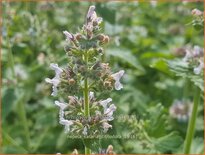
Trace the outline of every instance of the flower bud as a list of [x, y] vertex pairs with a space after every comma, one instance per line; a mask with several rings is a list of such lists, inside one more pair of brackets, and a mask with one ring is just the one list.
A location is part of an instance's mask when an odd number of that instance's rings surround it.
[[76, 83], [76, 81], [72, 78], [73, 79], [69, 79], [69, 81], [68, 81], [70, 85], [72, 85]]
[[84, 72], [86, 70], [85, 66], [81, 65], [79, 68], [79, 70], [80, 72]]
[[75, 98], [77, 97], [69, 96], [68, 95], [69, 103], [70, 104], [74, 105], [78, 103], [77, 99]]
[[97, 37], [97, 39], [101, 41], [102, 43], [104, 41], [105, 37], [105, 35], [103, 34], [99, 34]]
[[104, 86], [107, 87], [112, 87], [112, 83], [109, 81], [104, 81]]
[[113, 150], [113, 146], [111, 145], [109, 145], [106, 151], [106, 154], [114, 154]]
[[78, 32], [75, 36], [76, 40], [78, 40], [78, 41], [82, 39], [82, 35], [79, 33]]
[[105, 36], [104, 41], [104, 43], [108, 43], [109, 41], [109, 36]]

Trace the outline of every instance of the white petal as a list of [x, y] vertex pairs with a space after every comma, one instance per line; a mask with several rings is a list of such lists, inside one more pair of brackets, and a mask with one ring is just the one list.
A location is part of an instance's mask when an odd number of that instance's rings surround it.
[[111, 78], [112, 76], [115, 81], [115, 89], [118, 90], [122, 89], [123, 87], [123, 86], [120, 82], [121, 77], [124, 75], [124, 70], [122, 70], [116, 73], [111, 75]]
[[56, 86], [53, 85], [52, 87], [53, 91], [51, 95], [52, 96], [57, 96], [57, 91], [58, 91]]
[[48, 78], [47, 78], [44, 80], [48, 83], [52, 84], [52, 79]]
[[195, 74], [199, 74], [203, 71], [204, 67], [204, 63], [201, 59], [200, 62], [199, 66], [198, 66], [194, 68], [194, 72]]
[[193, 57], [193, 55], [191, 51], [187, 50], [186, 49], [186, 53], [184, 58], [183, 59], [184, 62], [188, 61], [189, 59]]
[[64, 110], [68, 105], [64, 103], [57, 101], [55, 101], [55, 106], [56, 104], [59, 108], [60, 106], [60, 109]]
[[94, 97], [94, 92], [90, 92], [89, 94], [89, 98], [91, 101]]
[[113, 126], [107, 123], [107, 122], [103, 122], [102, 127], [103, 125], [103, 132], [106, 133], [110, 127], [111, 129], [112, 127]]
[[84, 134], [82, 135], [87, 135], [87, 127], [85, 126], [82, 133]]
[[60, 122], [59, 123], [65, 126], [65, 129], [66, 133], [70, 131], [70, 126], [74, 123], [72, 121], [66, 120], [60, 120]]
[[109, 108], [106, 109], [105, 113], [108, 117], [112, 117], [114, 111], [117, 109], [115, 105], [113, 104], [111, 104]]
[[60, 74], [64, 71], [59, 67], [58, 68], [58, 64], [51, 63], [50, 66], [51, 69], [54, 70], [56, 75], [55, 76], [55, 77], [60, 78]]
[[111, 102], [112, 100], [112, 98], [108, 98], [108, 99], [101, 101], [100, 100], [100, 105], [103, 106], [104, 110], [108, 109], [107, 108], [107, 104]]
[[67, 40], [73, 40], [74, 39], [72, 34], [67, 31], [63, 31], [64, 35], [66, 36]]
[[87, 14], [87, 19], [89, 19], [90, 17], [90, 20], [95, 12], [95, 6], [90, 6]]

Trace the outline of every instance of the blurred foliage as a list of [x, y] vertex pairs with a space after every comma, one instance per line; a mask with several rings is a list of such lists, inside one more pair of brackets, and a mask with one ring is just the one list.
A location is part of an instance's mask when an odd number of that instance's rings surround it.
[[[116, 153], [181, 153], [187, 126], [187, 122], [178, 122], [169, 117], [169, 109], [175, 99], [182, 99], [184, 94], [184, 88], [185, 80], [180, 77], [175, 77], [173, 73], [169, 69], [164, 59], [173, 59], [178, 57], [178, 49], [188, 45], [195, 45], [204, 46], [203, 35], [202, 31], [197, 31], [190, 23], [193, 19], [191, 12], [192, 9], [197, 8], [203, 11], [203, 2], [197, 2], [193, 3], [185, 2], [160, 2], [162, 3], [114, 2], [99, 3], [83, 2], [3, 2], [3, 8], [2, 43], [1, 52], [2, 66], [1, 70], [2, 74], [2, 124], [3, 146], [3, 153], [55, 153], [59, 152], [64, 153], [70, 153], [76, 148], [83, 154], [83, 144], [81, 139], [67, 139], [62, 127], [58, 123], [58, 110], [53, 103], [55, 99], [50, 96], [51, 88], [44, 81], [45, 77], [51, 74], [49, 67], [50, 62], [57, 62], [61, 65], [65, 64], [67, 60], [64, 51], [65, 39], [62, 33], [63, 29], [72, 32], [76, 32], [78, 28], [82, 26], [87, 9], [91, 4], [95, 4], [97, 13], [104, 18], [103, 31], [111, 37], [111, 41], [107, 48], [105, 58], [115, 70], [124, 69], [126, 73], [124, 80], [124, 89], [117, 93], [110, 94], [118, 107], [116, 115], [133, 115], [137, 118], [133, 122], [113, 121], [113, 129], [109, 134], [119, 134], [132, 132], [136, 135], [144, 133], [146, 136], [141, 139], [101, 139], [101, 146], [96, 146], [96, 152], [100, 148], [106, 148], [109, 144], [113, 145]], [[201, 104], [197, 121], [197, 128], [192, 148], [193, 154], [203, 153], [203, 125], [203, 104]], [[192, 101], [193, 95], [192, 87], [190, 87], [188, 98]], [[146, 148], [144, 144], [151, 146]]]

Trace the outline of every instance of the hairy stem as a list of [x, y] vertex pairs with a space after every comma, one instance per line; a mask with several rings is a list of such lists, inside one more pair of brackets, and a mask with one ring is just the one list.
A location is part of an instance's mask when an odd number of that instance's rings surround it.
[[195, 91], [194, 99], [194, 103], [192, 111], [191, 118], [190, 118], [187, 131], [186, 136], [184, 147], [184, 154], [188, 154], [190, 153], [191, 145], [194, 135], [195, 130], [195, 126], [196, 122], [197, 114], [198, 105], [200, 101], [200, 89], [197, 87]]
[[[86, 119], [87, 117], [87, 120], [90, 116], [89, 101], [89, 93], [88, 80], [87, 76], [85, 76], [84, 83], [84, 113]], [[85, 140], [84, 139], [85, 150], [85, 154], [91, 154], [91, 149], [89, 147], [89, 141]], [[88, 63], [88, 56], [86, 52], [84, 56], [84, 58], [86, 63], [86, 67]]]

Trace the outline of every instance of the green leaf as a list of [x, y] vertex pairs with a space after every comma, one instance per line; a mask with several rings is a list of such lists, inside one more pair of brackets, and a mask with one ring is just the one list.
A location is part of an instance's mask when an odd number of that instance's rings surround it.
[[12, 88], [9, 88], [4, 92], [2, 102], [2, 119], [4, 120], [10, 112], [12, 109], [12, 107], [17, 98], [15, 92], [16, 91]]
[[165, 153], [168, 152], [175, 152], [180, 146], [183, 142], [182, 138], [175, 132], [173, 132], [165, 136], [161, 137], [157, 139], [152, 139], [154, 145], [157, 152]]
[[120, 58], [122, 60], [123, 60], [137, 69], [143, 74], [145, 73], [145, 69], [141, 65], [135, 55], [132, 54], [131, 51], [130, 51], [126, 49], [118, 48], [120, 49], [113, 48], [108, 49], [106, 50], [106, 54], [109, 56], [114, 56]]
[[168, 68], [167, 63], [163, 60], [165, 59], [156, 59], [158, 60], [154, 60], [151, 64], [150, 67], [154, 68], [160, 71], [169, 75], [170, 75], [170, 72]]
[[169, 65], [170, 70], [176, 74], [176, 76], [180, 76], [181, 77], [190, 79], [190, 81], [192, 81], [194, 85], [198, 86], [201, 90], [202, 91], [204, 92], [204, 84], [203, 75], [198, 75], [194, 74], [193, 69], [194, 68], [190, 68], [187, 63], [182, 61], [183, 60], [173, 60], [171, 61], [167, 61], [168, 67]]

